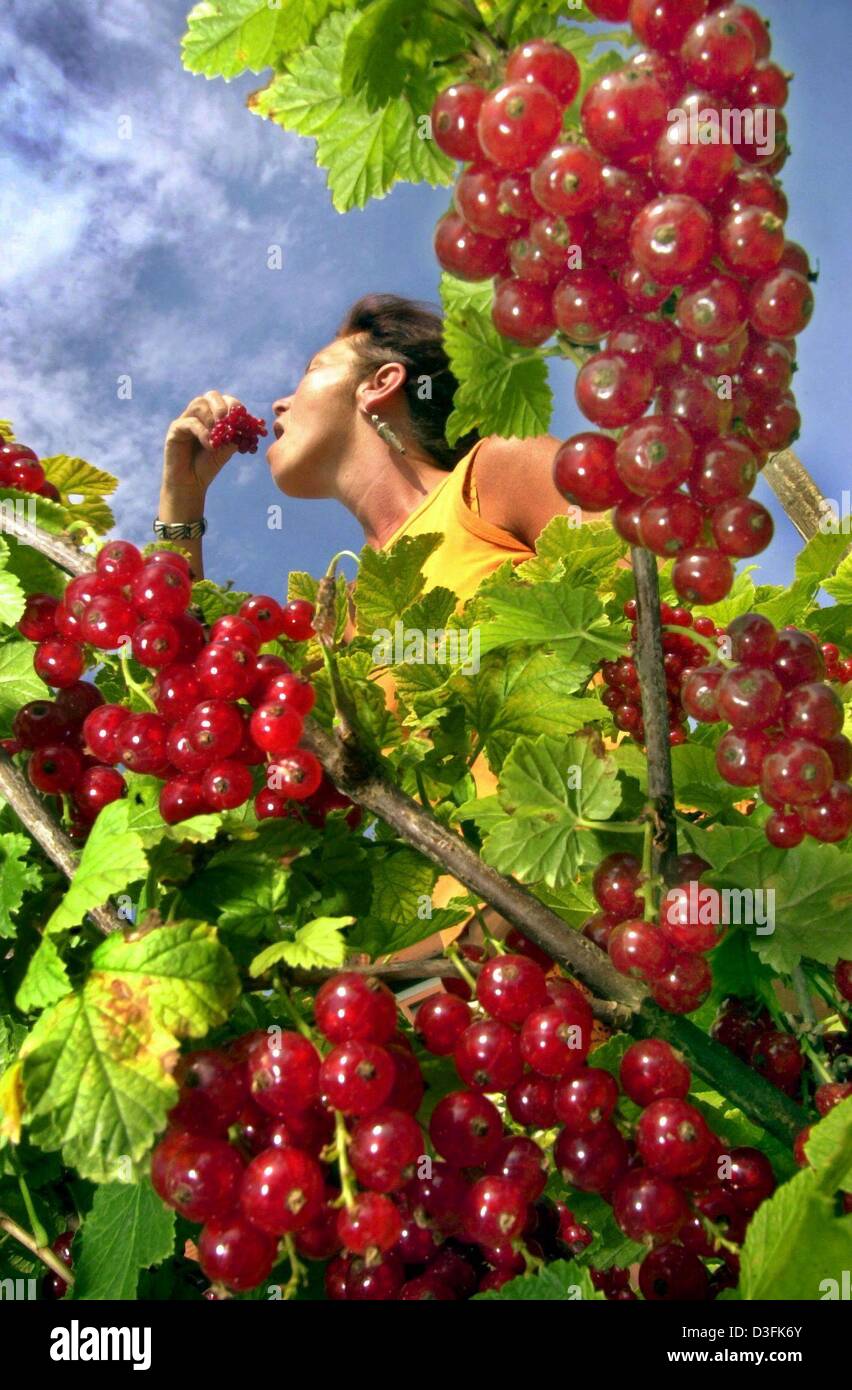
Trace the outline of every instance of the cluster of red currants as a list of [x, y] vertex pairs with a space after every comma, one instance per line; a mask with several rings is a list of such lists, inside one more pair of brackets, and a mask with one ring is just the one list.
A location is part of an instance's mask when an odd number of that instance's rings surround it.
[[47, 480], [44, 469], [35, 452], [28, 446], [9, 441], [3, 441], [0, 436], [0, 488], [11, 488], [19, 491], [33, 493], [54, 501], [60, 501], [60, 495], [55, 485]]
[[[689, 629], [706, 639], [712, 639], [725, 633], [707, 616], [694, 617], [688, 609], [663, 603], [659, 607], [663, 628], [678, 628], [682, 631], [664, 631], [662, 640], [668, 700], [669, 740], [672, 745], [684, 744], [688, 738], [687, 717], [681, 701], [683, 672], [706, 660], [706, 648], [690, 639]], [[617, 730], [630, 734], [640, 746], [645, 742], [640, 686], [633, 645], [637, 636], [637, 604], [634, 598], [624, 604], [624, 614], [631, 622], [631, 644], [628, 655], [616, 661], [603, 661], [600, 668], [605, 686], [601, 701], [611, 711]]]
[[[355, 972], [342, 972], [322, 986], [314, 1002], [315, 1026], [310, 1035], [277, 1029], [245, 1035], [221, 1050], [189, 1053], [178, 1066], [179, 1098], [152, 1158], [152, 1180], [159, 1196], [189, 1220], [203, 1223], [197, 1246], [201, 1268], [217, 1290], [247, 1291], [271, 1276], [283, 1238], [294, 1256], [325, 1262], [325, 1289], [330, 1300], [457, 1300], [500, 1285], [528, 1268], [531, 1259], [566, 1258], [588, 1246], [593, 1236], [562, 1201], [552, 1202], [544, 1193], [552, 1167], [574, 1188], [607, 1198], [624, 1233], [650, 1247], [639, 1271], [639, 1288], [647, 1299], [709, 1298], [736, 1275], [736, 1255], [716, 1247], [707, 1220], [738, 1241], [752, 1212], [775, 1186], [766, 1157], [751, 1148], [730, 1151], [724, 1180], [718, 1163], [724, 1147], [687, 1100], [690, 1071], [668, 1044], [655, 1039], [630, 1045], [620, 1066], [621, 1091], [643, 1110], [633, 1139], [624, 1138], [614, 1118], [620, 1094], [617, 1078], [587, 1063], [593, 1020], [586, 998], [567, 980], [550, 975], [530, 956], [503, 954], [483, 964], [472, 1003], [444, 990], [421, 1004], [415, 1026], [429, 1052], [453, 1058], [464, 1087], [441, 1097], [430, 1113], [427, 1137], [416, 1118], [425, 1094], [424, 1079], [407, 1037], [397, 1029], [395, 998], [384, 985]], [[627, 1271], [595, 1272], [595, 1281], [613, 1299], [635, 1298]], [[712, 1276], [703, 1259], [723, 1262]]]
[[710, 913], [697, 890], [701, 876], [710, 866], [697, 855], [687, 853], [678, 856], [673, 885], [663, 894], [656, 921], [646, 920], [641, 864], [633, 854], [613, 853], [601, 861], [593, 877], [593, 893], [601, 910], [583, 923], [583, 934], [604, 950], [621, 973], [646, 983], [655, 1002], [669, 1013], [680, 1014], [693, 1012], [707, 998], [712, 986], [712, 974], [705, 957], [722, 939], [725, 929], [720, 912]]
[[[826, 657], [814, 637], [791, 626], [779, 632], [765, 616], [751, 612], [734, 619], [727, 629], [733, 666], [715, 662], [684, 672], [681, 696], [686, 715], [700, 722], [730, 724], [715, 748], [718, 773], [731, 785], [744, 788], [759, 786], [762, 799], [773, 809], [765, 827], [767, 840], [779, 849], [798, 846], [806, 835], [831, 844], [845, 839], [852, 829], [852, 742], [843, 734], [844, 704], [826, 679]], [[838, 664], [836, 647], [826, 643], [834, 671], [847, 680], [846, 663]]]
[[223, 418], [215, 423], [210, 432], [210, 445], [213, 450], [226, 446], [235, 446], [239, 453], [257, 453], [259, 437], [265, 437], [268, 433], [263, 419], [252, 417], [243, 405], [234, 405]]
[[[159, 809], [170, 824], [203, 812], [230, 810], [244, 804], [254, 793], [253, 767], [267, 763], [265, 785], [256, 793], [255, 808], [259, 819], [288, 815], [294, 802], [304, 802], [307, 815], [323, 819], [330, 809], [352, 806], [327, 779], [313, 753], [298, 746], [315, 697], [311, 685], [297, 676], [280, 656], [259, 649], [280, 636], [299, 643], [312, 636], [313, 605], [301, 599], [283, 605], [263, 594], [248, 598], [237, 613], [220, 616], [208, 630], [189, 612], [191, 581], [187, 560], [175, 552], [157, 551], [144, 557], [129, 541], [109, 541], [98, 554], [94, 572], [70, 580], [61, 601], [47, 594], [30, 595], [18, 627], [23, 636], [37, 644], [33, 664], [38, 675], [57, 692], [54, 700], [31, 701], [16, 714], [7, 752], [29, 751], [28, 776], [39, 792], [71, 796], [76, 834], [82, 839], [101, 808], [126, 793], [120, 767], [163, 779]], [[102, 653], [128, 645], [134, 657], [155, 676], [149, 691], [141, 691], [151, 710], [136, 713], [122, 705], [106, 703], [94, 684], [81, 678]]]
[[[603, 433], [582, 433], [566, 441], [555, 463], [556, 484], [571, 503], [592, 512], [615, 508], [614, 524], [624, 539], [675, 560], [673, 582], [683, 600], [708, 604], [724, 598], [733, 583], [733, 561], [762, 552], [774, 529], [767, 509], [749, 496], [764, 460], [796, 439], [801, 421], [790, 387], [795, 363], [795, 336], [807, 326], [813, 307], [808, 256], [785, 237], [787, 200], [775, 176], [786, 160], [786, 78], [770, 59], [770, 35], [758, 14], [748, 6], [697, 0], [637, 0], [604, 8], [624, 11], [644, 48], [620, 69], [593, 83], [581, 103], [583, 138], [564, 133], [564, 113], [577, 97], [581, 74], [572, 54], [551, 41], [532, 40], [509, 54], [502, 85], [494, 92], [466, 82], [441, 92], [431, 113], [435, 140], [446, 153], [467, 163], [455, 190], [455, 207], [438, 225], [434, 246], [443, 268], [464, 279], [495, 279], [493, 319], [501, 333], [526, 345], [541, 345], [557, 331], [572, 345], [601, 348], [580, 367], [575, 390], [581, 410], [601, 430], [625, 430], [619, 441]], [[748, 133], [742, 117], [765, 119], [776, 140], [767, 148]], [[724, 129], [734, 109], [740, 118], [739, 136]]]

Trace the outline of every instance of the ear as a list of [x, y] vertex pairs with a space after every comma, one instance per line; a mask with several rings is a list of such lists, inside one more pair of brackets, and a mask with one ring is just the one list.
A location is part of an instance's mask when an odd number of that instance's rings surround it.
[[360, 382], [356, 390], [356, 398], [359, 405], [367, 414], [380, 414], [392, 404], [396, 404], [395, 399], [403, 389], [407, 378], [407, 370], [403, 364], [394, 362], [380, 365], [371, 376]]

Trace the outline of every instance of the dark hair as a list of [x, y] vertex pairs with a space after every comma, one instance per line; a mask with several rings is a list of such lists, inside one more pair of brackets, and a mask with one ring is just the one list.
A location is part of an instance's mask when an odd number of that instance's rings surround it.
[[[353, 338], [353, 347], [360, 360], [370, 370], [386, 363], [398, 362], [405, 366], [407, 374], [404, 390], [416, 439], [442, 469], [449, 470], [473, 447], [479, 437], [475, 431], [459, 439], [453, 447], [447, 443], [445, 431], [458, 383], [451, 370], [443, 344], [443, 323], [440, 314], [427, 304], [390, 294], [370, 294], [361, 298], [351, 307], [338, 331], [338, 336]], [[423, 400], [422, 380], [425, 376], [429, 380], [430, 394]]]

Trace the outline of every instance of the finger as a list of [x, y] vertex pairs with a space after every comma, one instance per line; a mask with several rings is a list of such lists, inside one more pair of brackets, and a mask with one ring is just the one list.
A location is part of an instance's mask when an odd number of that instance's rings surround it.
[[209, 430], [205, 424], [198, 418], [186, 415], [175, 421], [170, 432], [170, 438], [185, 440], [190, 437], [194, 437], [204, 450], [209, 450], [210, 446]]
[[216, 418], [213, 406], [206, 396], [201, 396], [193, 399], [186, 408], [181, 418], [195, 418], [201, 420], [206, 427], [211, 427]]
[[227, 400], [220, 392], [213, 390], [207, 392], [205, 398], [209, 405], [213, 413], [214, 419], [221, 419], [228, 413], [229, 407]]

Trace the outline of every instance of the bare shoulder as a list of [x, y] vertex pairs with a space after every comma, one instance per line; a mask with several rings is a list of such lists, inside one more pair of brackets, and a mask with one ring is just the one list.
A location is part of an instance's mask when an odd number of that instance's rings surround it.
[[566, 503], [553, 482], [553, 461], [562, 441], [549, 434], [525, 439], [490, 437], [482, 442], [476, 455], [475, 476], [482, 518], [506, 530], [532, 548], [540, 532], [554, 516], [566, 511]]

